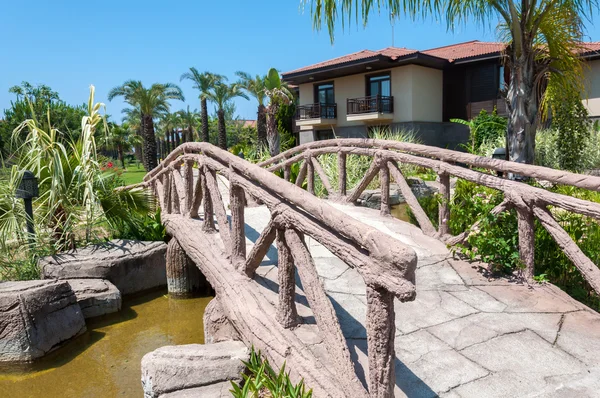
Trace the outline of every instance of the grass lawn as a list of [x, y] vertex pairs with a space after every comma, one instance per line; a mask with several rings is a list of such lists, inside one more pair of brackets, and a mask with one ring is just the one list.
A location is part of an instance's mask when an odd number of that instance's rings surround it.
[[120, 177], [124, 182], [125, 186], [134, 184], [142, 182], [143, 178], [146, 174], [146, 172], [143, 167], [137, 168], [133, 165], [130, 165], [127, 170], [122, 173]]

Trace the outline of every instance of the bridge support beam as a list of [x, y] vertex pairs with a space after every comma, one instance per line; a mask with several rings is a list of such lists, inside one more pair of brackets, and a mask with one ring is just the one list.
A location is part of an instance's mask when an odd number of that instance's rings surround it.
[[167, 247], [166, 262], [166, 266], [167, 282], [169, 295], [175, 298], [187, 298], [198, 293], [204, 293], [208, 294], [210, 287], [206, 279], [192, 261], [188, 257], [180, 245], [176, 238], [172, 238], [169, 242]]
[[394, 396], [395, 374], [395, 351], [394, 347], [395, 331], [395, 326], [394, 295], [382, 288], [372, 287], [367, 284], [367, 333], [369, 368], [370, 372], [369, 379], [369, 396], [373, 398], [386, 398]]

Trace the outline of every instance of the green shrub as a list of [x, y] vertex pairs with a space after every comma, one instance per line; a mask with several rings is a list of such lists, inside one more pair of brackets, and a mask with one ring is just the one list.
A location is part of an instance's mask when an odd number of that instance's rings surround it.
[[504, 138], [506, 133], [507, 125], [507, 119], [498, 115], [496, 107], [490, 114], [483, 108], [479, 115], [469, 121], [458, 119], [451, 119], [452, 122], [462, 124], [468, 126], [470, 131], [469, 141], [465, 148], [468, 152], [482, 156], [490, 156], [495, 148], [505, 146], [505, 142]]
[[[575, 171], [583, 171], [600, 168], [600, 132], [592, 126], [588, 126], [588, 132], [583, 136], [584, 144], [574, 144], [570, 142], [570, 138], [566, 137], [555, 128], [539, 131], [536, 135], [536, 150], [535, 163], [538, 165], [558, 169], [563, 169]], [[583, 134], [579, 134], [579, 138], [573, 140], [582, 139]]]
[[302, 379], [296, 386], [290, 381], [289, 374], [285, 372], [285, 363], [278, 373], [272, 368], [267, 359], [263, 359], [260, 352], [257, 353], [252, 346], [251, 353], [249, 362], [243, 362], [248, 370], [249, 374], [242, 374], [243, 380], [243, 387], [238, 386], [235, 382], [231, 382], [232, 388], [230, 391], [234, 398], [257, 398], [261, 397], [284, 398], [312, 398], [312, 390], [308, 390]]
[[[519, 256], [518, 241], [518, 224], [515, 210], [506, 211], [498, 215], [492, 215], [491, 210], [502, 201], [502, 193], [464, 180], [458, 180], [450, 204], [450, 214], [449, 227], [452, 234], [456, 235], [468, 230], [471, 231], [465, 243], [453, 247], [453, 251], [461, 254], [472, 260], [480, 260], [491, 265], [494, 270], [509, 273], [524, 268]], [[551, 281], [576, 299], [600, 311], [600, 299], [542, 225], [535, 221], [535, 264], [536, 281]], [[600, 224], [594, 219], [559, 209], [551, 209], [553, 216], [594, 264], [600, 264]], [[600, 203], [600, 193], [566, 186], [555, 186], [550, 191]], [[439, 196], [420, 198], [419, 202], [433, 223], [437, 228], [439, 201]], [[410, 222], [418, 225], [413, 214], [409, 211]], [[480, 225], [476, 231], [470, 229], [479, 219]]]
[[164, 226], [161, 222], [161, 211], [159, 207], [154, 214], [138, 215], [134, 215], [133, 217], [126, 219], [117, 218], [111, 222], [111, 239], [123, 239], [147, 241], [163, 241], [166, 237], [166, 230]]

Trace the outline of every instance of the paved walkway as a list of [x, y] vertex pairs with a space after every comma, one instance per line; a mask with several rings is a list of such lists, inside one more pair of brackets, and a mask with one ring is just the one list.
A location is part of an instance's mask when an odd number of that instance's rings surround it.
[[[443, 243], [426, 236], [416, 227], [390, 217], [382, 217], [376, 210], [333, 204], [337, 208], [357, 219], [395, 237], [400, 241], [414, 248], [419, 258], [417, 274], [417, 299], [410, 303], [396, 303], [396, 397], [596, 397], [600, 396], [600, 316], [551, 285], [528, 287], [500, 279], [487, 279], [480, 267], [453, 259]], [[335, 307], [359, 373], [365, 381], [368, 368], [365, 322], [366, 314], [365, 285], [357, 272], [347, 266], [314, 240], [306, 237], [325, 288]], [[312, 350], [325, 358], [325, 350], [318, 336], [314, 319], [299, 285], [297, 297], [298, 309], [306, 324], [295, 330], [298, 336], [310, 345]], [[257, 279], [265, 288], [263, 292], [274, 305], [277, 301], [277, 252], [273, 246], [258, 271]], [[248, 252], [269, 220], [269, 214], [265, 207], [246, 209]]]

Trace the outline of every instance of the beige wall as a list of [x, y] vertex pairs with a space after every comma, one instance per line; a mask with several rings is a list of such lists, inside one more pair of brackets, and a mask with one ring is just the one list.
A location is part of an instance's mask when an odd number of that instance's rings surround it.
[[590, 116], [595, 117], [600, 117], [600, 60], [596, 60], [588, 63], [584, 70], [585, 74], [586, 100], [584, 98], [584, 103], [588, 109]]
[[[392, 94], [394, 98], [394, 114], [393, 123], [404, 122], [442, 122], [443, 82], [443, 71], [415, 65], [409, 65], [390, 69], [391, 75]], [[337, 126], [343, 127], [365, 124], [361, 122], [347, 122], [346, 117], [346, 99], [351, 98], [363, 97], [366, 95], [365, 78], [366, 73], [334, 79], [334, 90], [338, 113]], [[299, 85], [300, 105], [310, 104], [314, 102], [314, 82]]]

